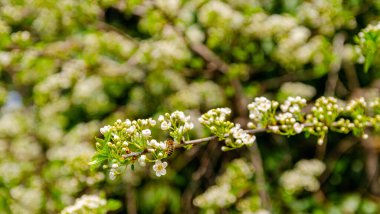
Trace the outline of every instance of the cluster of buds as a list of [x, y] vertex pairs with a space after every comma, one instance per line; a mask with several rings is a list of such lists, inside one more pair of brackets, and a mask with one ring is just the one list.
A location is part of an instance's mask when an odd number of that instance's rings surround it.
[[365, 114], [367, 110], [367, 103], [364, 98], [358, 98], [360, 99], [351, 100], [347, 105], [342, 113], [346, 117], [350, 118], [350, 124], [348, 124], [348, 126], [355, 136], [361, 136], [365, 139], [368, 138], [368, 135], [364, 133], [365, 129], [368, 125], [369, 121], [369, 117]]
[[311, 108], [312, 114], [307, 114], [307, 122], [311, 123], [313, 125], [307, 129], [310, 134], [316, 135], [319, 137], [318, 142], [318, 144], [323, 144], [326, 135], [329, 129], [338, 116], [339, 114], [342, 110], [343, 109], [338, 106], [338, 101], [336, 98], [332, 97], [322, 97], [318, 99], [317, 99], [314, 106]]
[[224, 140], [231, 129], [234, 125], [232, 122], [226, 120], [227, 118], [231, 113], [231, 109], [227, 108], [216, 108], [218, 109], [213, 109], [204, 114], [199, 118], [199, 122], [210, 130], [212, 134], [216, 135], [219, 139], [220, 140]]
[[256, 97], [254, 101], [248, 105], [249, 113], [249, 118], [254, 121], [248, 124], [248, 128], [265, 127], [269, 125], [275, 124], [275, 118], [274, 116], [279, 103], [275, 101], [271, 101], [264, 97]]

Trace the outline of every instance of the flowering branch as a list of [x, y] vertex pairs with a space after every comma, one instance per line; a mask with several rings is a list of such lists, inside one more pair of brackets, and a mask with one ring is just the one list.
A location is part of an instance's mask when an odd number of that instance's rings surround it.
[[[197, 120], [211, 132], [213, 136], [193, 140], [189, 140], [189, 133], [195, 127], [188, 116], [180, 111], [176, 111], [171, 114], [167, 113], [158, 117], [157, 121], [151, 118], [147, 119], [129, 120], [124, 121], [118, 120], [112, 125], [105, 126], [99, 130], [105, 138], [97, 138], [96, 147], [97, 151], [90, 164], [95, 168], [102, 166], [110, 171], [110, 178], [114, 179], [120, 173], [119, 168], [130, 164], [133, 168], [136, 161], [143, 166], [148, 162], [154, 162], [154, 170], [157, 176], [166, 175], [167, 162], [162, 161], [170, 156], [176, 149], [184, 147], [188, 149], [194, 145], [215, 140], [224, 142], [223, 151], [227, 151], [253, 145], [256, 139], [255, 134], [264, 132], [289, 136], [303, 133], [307, 136], [314, 135], [318, 137], [318, 143], [323, 144], [329, 131], [347, 134], [351, 132], [354, 136], [369, 137], [364, 131], [369, 127], [373, 127], [376, 131], [380, 131], [380, 98], [368, 102], [361, 98], [344, 103], [332, 97], [322, 97], [316, 100], [309, 113], [305, 113], [306, 100], [300, 97], [290, 97], [281, 105], [275, 101], [271, 101], [264, 97], [258, 97], [248, 105], [250, 122], [246, 125], [250, 130], [243, 130], [240, 125], [227, 120], [231, 113], [230, 108], [220, 108], [209, 110]], [[152, 137], [153, 128], [159, 124], [160, 134], [167, 133], [170, 137], [162, 142]]]

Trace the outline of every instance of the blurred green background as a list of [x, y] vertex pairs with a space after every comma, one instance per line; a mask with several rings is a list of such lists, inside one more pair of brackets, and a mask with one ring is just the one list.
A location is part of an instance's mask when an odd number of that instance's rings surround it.
[[[136, 167], [134, 172], [127, 168], [121, 179], [110, 181], [105, 171], [89, 171], [88, 163], [94, 152], [95, 136], [100, 135], [99, 128], [118, 119], [132, 119], [152, 117], [176, 110], [184, 110], [195, 119], [211, 108], [227, 106], [233, 109], [233, 121], [246, 125], [248, 112], [245, 105], [259, 95], [282, 101], [289, 96], [299, 95], [311, 101], [323, 95], [334, 96], [343, 100], [364, 96], [369, 99], [379, 96], [380, 83], [379, 56], [374, 56], [373, 66], [365, 73], [359, 48], [355, 42], [356, 35], [369, 24], [376, 24], [380, 19], [380, 1], [375, 0], [174, 0], [0, 0], [0, 213], [59, 213], [64, 207], [74, 204], [75, 199], [85, 194], [99, 194], [106, 198], [121, 201], [121, 206], [114, 213], [269, 213], [269, 208], [274, 213], [380, 213], [380, 190], [379, 167], [380, 137], [372, 134], [367, 140], [336, 134], [329, 135], [326, 147], [317, 146], [316, 139], [297, 136], [289, 138], [264, 134], [256, 136], [262, 157], [245, 148], [229, 152], [220, 152], [221, 143], [210, 143], [187, 150], [178, 150], [169, 160], [168, 175], [156, 178], [150, 167]], [[196, 126], [193, 139], [209, 135], [195, 120]], [[314, 168], [322, 172], [315, 176], [303, 175], [301, 167]], [[263, 188], [270, 200], [260, 197]], [[255, 163], [261, 159], [264, 173]], [[266, 179], [264, 184], [261, 179], [263, 174]], [[301, 159], [320, 159], [307, 161]]]

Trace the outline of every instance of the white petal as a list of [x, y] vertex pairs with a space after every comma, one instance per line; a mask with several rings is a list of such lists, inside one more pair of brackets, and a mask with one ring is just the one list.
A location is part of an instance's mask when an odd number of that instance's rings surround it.
[[166, 173], [166, 169], [164, 169], [160, 171], [160, 173], [161, 175], [165, 175]]

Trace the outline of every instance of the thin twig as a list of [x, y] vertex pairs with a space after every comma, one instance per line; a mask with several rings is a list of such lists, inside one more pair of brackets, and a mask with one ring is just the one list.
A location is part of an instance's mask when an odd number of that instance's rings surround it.
[[[219, 139], [218, 138], [217, 136], [211, 136], [209, 137], [201, 138], [193, 140], [185, 141], [183, 143], [177, 144], [175, 146], [176, 150], [178, 148], [186, 147], [185, 146], [195, 145], [203, 143], [208, 142], [215, 140]], [[259, 128], [255, 129], [249, 130], [244, 130], [246, 133], [251, 134], [263, 133], [264, 132], [270, 131], [270, 129], [268, 128]], [[139, 156], [143, 154], [148, 153], [148, 150], [142, 150], [144, 151], [136, 152], [132, 152], [123, 156], [125, 158], [134, 157]], [[304, 127], [310, 127], [313, 125], [305, 122]], [[228, 134], [224, 136], [226, 137], [230, 136]]]

